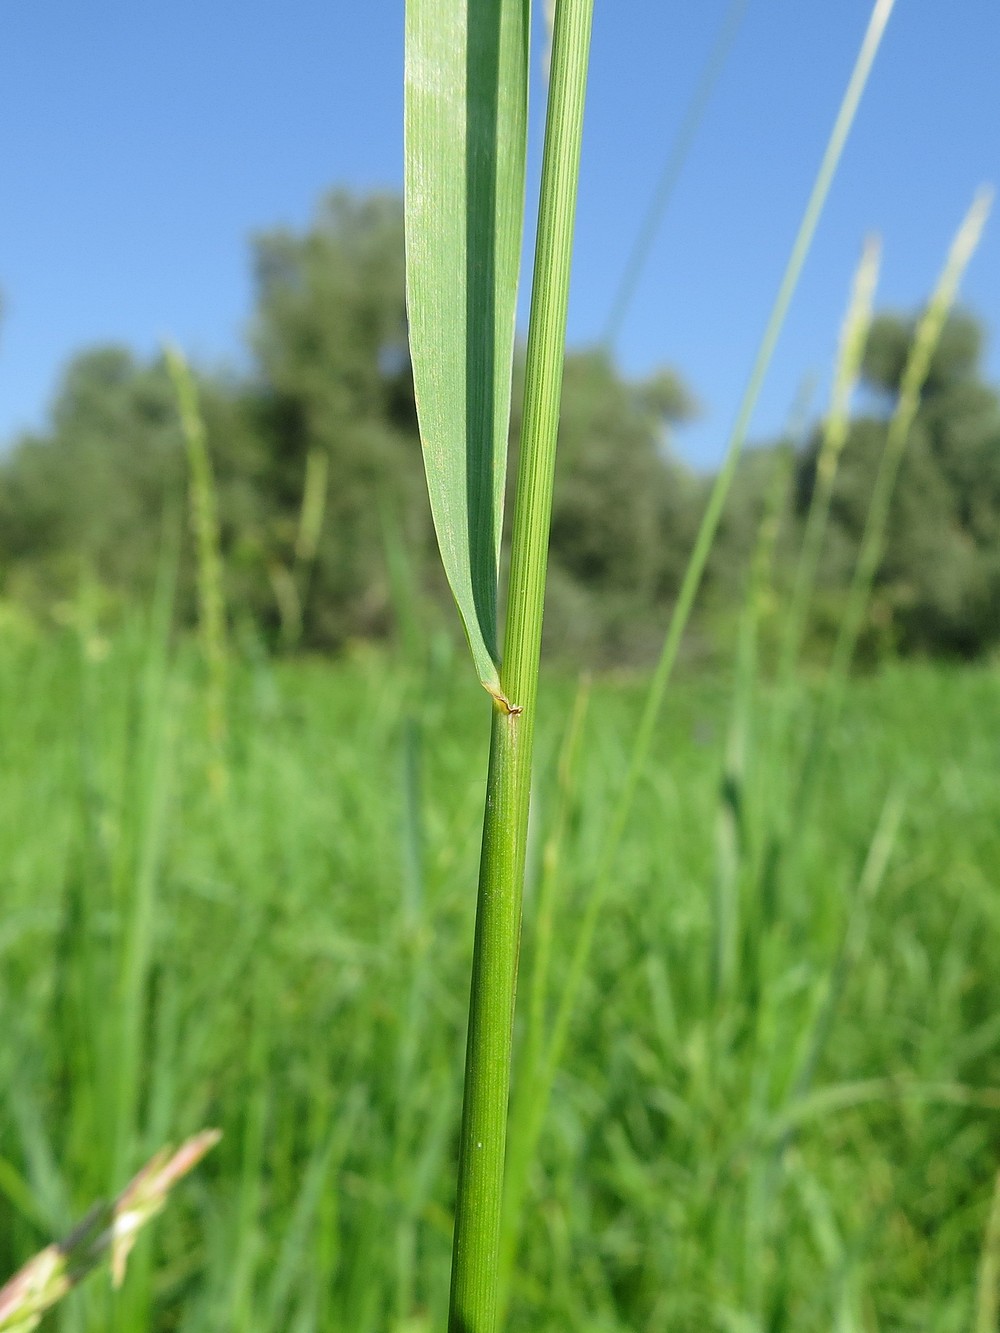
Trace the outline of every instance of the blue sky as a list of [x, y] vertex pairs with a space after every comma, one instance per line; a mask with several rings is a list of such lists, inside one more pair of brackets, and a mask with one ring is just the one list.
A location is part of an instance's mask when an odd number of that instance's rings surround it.
[[[306, 227], [320, 194], [334, 185], [398, 189], [401, 184], [402, 0], [360, 5], [343, 0], [174, 0], [169, 6], [134, 0], [23, 0], [5, 7], [0, 72], [5, 108], [0, 120], [0, 285], [6, 305], [0, 335], [0, 440], [42, 422], [61, 368], [76, 350], [103, 341], [124, 342], [147, 355], [168, 335], [209, 366], [240, 366], [252, 301], [249, 237], [274, 226]], [[679, 368], [702, 405], [702, 415], [676, 441], [686, 458], [705, 466], [720, 454], [869, 11], [869, 0], [750, 0], [616, 347], [623, 369], [637, 375], [663, 363]], [[910, 310], [929, 292], [954, 230], [979, 183], [1000, 183], [1000, 126], [995, 82], [1000, 60], [1000, 5], [994, 0], [899, 0], [753, 425], [758, 439], [782, 428], [803, 378], [817, 374], [822, 397], [850, 278], [864, 234], [878, 230], [885, 242], [880, 304]], [[597, 0], [570, 324], [571, 344], [600, 339], [630, 246], [731, 0]], [[963, 284], [966, 303], [994, 326], [1000, 309], [1000, 216], [991, 226]], [[992, 379], [1000, 379], [1000, 352], [994, 335], [987, 362]], [[537, 165], [542, 100], [535, 98], [532, 140]]]

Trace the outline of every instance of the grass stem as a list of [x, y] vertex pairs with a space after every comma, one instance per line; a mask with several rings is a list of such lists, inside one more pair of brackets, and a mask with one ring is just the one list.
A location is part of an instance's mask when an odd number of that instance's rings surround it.
[[513, 1023], [545, 579], [564, 354], [569, 281], [593, 0], [561, 0], [556, 8], [527, 357], [521, 445], [513, 524], [512, 553], [501, 686], [508, 704], [494, 702], [473, 966], [451, 1288], [450, 1333], [491, 1333], [497, 1326], [500, 1230]]

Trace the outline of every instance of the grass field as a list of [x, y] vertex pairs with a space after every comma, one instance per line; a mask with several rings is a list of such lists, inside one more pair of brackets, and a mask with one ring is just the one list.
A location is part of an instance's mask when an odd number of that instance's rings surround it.
[[[225, 1137], [139, 1244], [123, 1294], [112, 1302], [106, 1277], [94, 1278], [49, 1318], [53, 1329], [205, 1331], [440, 1329], [447, 1301], [456, 1142], [489, 701], [441, 651], [421, 673], [367, 650], [341, 663], [230, 664], [226, 776], [207, 737], [203, 683], [194, 649], [163, 651], [156, 627], [139, 626], [107, 643], [90, 636], [0, 645], [0, 960], [0, 1273], [10, 1271], [115, 1187], [160, 1143], [217, 1124]], [[1000, 1157], [1000, 786], [997, 777], [1000, 689], [996, 670], [906, 664], [851, 683], [808, 799], [798, 804], [795, 758], [810, 692], [785, 702], [763, 688], [735, 714], [727, 678], [682, 682], [672, 696], [625, 835], [526, 1190], [508, 1322], [512, 1330], [993, 1330], [1000, 1228], [983, 1248]], [[582, 722], [585, 740], [559, 768], [578, 683], [545, 677], [522, 963], [519, 1050], [548, 1030], [642, 704], [642, 681], [595, 681]]]

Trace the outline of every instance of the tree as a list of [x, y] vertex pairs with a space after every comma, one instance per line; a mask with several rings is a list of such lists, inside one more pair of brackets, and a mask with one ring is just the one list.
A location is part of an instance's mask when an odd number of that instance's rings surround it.
[[84, 572], [106, 585], [130, 593], [152, 581], [166, 498], [178, 495], [183, 480], [182, 455], [172, 391], [161, 365], [141, 365], [127, 349], [111, 346], [84, 353], [69, 365], [53, 407], [51, 432], [22, 439], [5, 462], [0, 479], [0, 524], [9, 588], [44, 600], [73, 594]]
[[293, 564], [301, 502], [309, 457], [322, 459], [326, 485], [324, 522], [308, 589], [301, 588], [307, 640], [336, 647], [351, 637], [383, 633], [392, 613], [383, 552], [382, 516], [390, 513], [421, 562], [430, 542], [429, 513], [424, 493], [406, 337], [402, 210], [396, 197], [376, 195], [360, 201], [338, 191], [324, 200], [313, 227], [302, 236], [283, 231], [259, 237], [255, 245], [257, 309], [251, 341], [259, 364], [254, 393], [258, 428], [267, 446], [266, 486], [273, 512], [269, 563], [284, 575]]
[[[390, 610], [382, 547], [384, 521], [396, 523], [418, 558], [429, 544], [429, 515], [422, 482], [406, 341], [401, 207], [391, 196], [358, 200], [336, 193], [322, 205], [315, 224], [300, 235], [276, 231], [255, 242], [257, 309], [252, 335], [257, 370], [245, 380], [199, 374], [198, 385], [217, 490], [227, 599], [236, 614], [249, 616], [268, 633], [327, 647], [386, 630]], [[48, 431], [16, 442], [0, 469], [0, 550], [6, 594], [27, 597], [40, 606], [73, 594], [84, 573], [121, 600], [149, 596], [159, 558], [165, 507], [183, 525], [187, 476], [174, 392], [159, 358], [144, 364], [125, 348], [105, 347], [86, 352], [72, 362], [62, 378]], [[186, 543], [181, 582], [181, 611], [190, 611], [190, 549]]]

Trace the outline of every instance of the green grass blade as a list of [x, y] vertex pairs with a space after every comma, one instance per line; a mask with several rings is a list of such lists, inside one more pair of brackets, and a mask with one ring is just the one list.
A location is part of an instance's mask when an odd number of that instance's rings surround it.
[[117, 1082], [114, 1092], [114, 1178], [121, 1178], [128, 1169], [139, 1127], [139, 1114], [145, 1071], [145, 1032], [150, 1001], [149, 990], [157, 906], [167, 830], [174, 762], [174, 729], [170, 717], [173, 701], [164, 663], [164, 677], [151, 681], [143, 721], [141, 770], [136, 779], [140, 785], [139, 836], [132, 888], [122, 924], [122, 952], [115, 1012], [121, 1026], [116, 1053]]
[[405, 189], [407, 299], [414, 386], [431, 507], [444, 566], [465, 627], [479, 677], [490, 693], [498, 694], [497, 585], [524, 197], [528, 64], [528, 6], [525, 0], [407, 0], [406, 15], [405, 98]]

